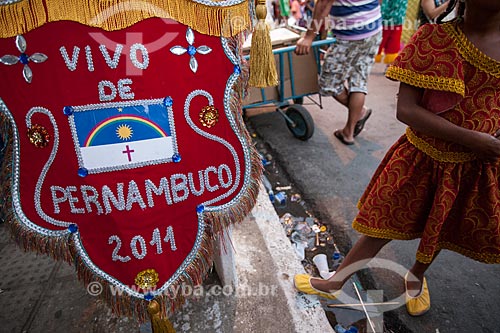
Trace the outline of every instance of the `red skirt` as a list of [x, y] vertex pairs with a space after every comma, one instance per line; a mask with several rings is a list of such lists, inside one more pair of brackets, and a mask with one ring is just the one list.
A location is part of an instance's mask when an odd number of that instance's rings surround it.
[[379, 166], [359, 202], [359, 212], [353, 223], [353, 228], [366, 235], [379, 238], [406, 240], [421, 238], [416, 257], [419, 262], [430, 263], [435, 255], [442, 249], [448, 249], [485, 263], [500, 263], [500, 168], [498, 163], [487, 163], [474, 159], [458, 162], [445, 162], [438, 160], [434, 155], [417, 148], [404, 134], [390, 149]]

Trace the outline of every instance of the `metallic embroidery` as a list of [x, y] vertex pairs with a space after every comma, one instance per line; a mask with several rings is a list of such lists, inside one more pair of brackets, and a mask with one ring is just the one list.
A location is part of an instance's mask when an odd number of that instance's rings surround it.
[[74, 46], [73, 51], [72, 58], [70, 59], [66, 49], [63, 45], [60, 49], [61, 54], [67, 67], [70, 71], [75, 71], [77, 67], [77, 65], [79, 54], [80, 48], [76, 46]]
[[35, 53], [30, 56], [29, 57], [26, 53], [27, 44], [25, 38], [21, 35], [17, 35], [15, 41], [16, 47], [21, 54], [19, 56], [9, 55], [5, 55], [0, 58], [0, 63], [7, 65], [13, 65], [19, 62], [24, 65], [23, 70], [23, 77], [27, 83], [31, 83], [33, 76], [32, 70], [29, 66], [29, 62], [37, 63], [41, 63], [45, 62], [48, 58], [45, 54], [41, 53]]
[[188, 27], [186, 33], [186, 39], [189, 45], [185, 48], [181, 46], [173, 46], [170, 50], [170, 52], [176, 55], [182, 55], [186, 53], [190, 56], [189, 66], [192, 72], [196, 74], [198, 67], [198, 63], [195, 57], [196, 53], [204, 55], [209, 54], [212, 50], [211, 48], [205, 45], [200, 46], [197, 48], [193, 46], [194, 40], [195, 38], [192, 29]]
[[50, 141], [50, 135], [46, 129], [42, 126], [37, 124], [35, 124], [28, 128], [27, 134], [31, 144], [38, 148], [43, 148], [47, 146]]
[[199, 115], [199, 119], [201, 123], [204, 127], [210, 128], [214, 126], [215, 126], [218, 121], [219, 117], [218, 111], [214, 106], [210, 105], [202, 108]]
[[157, 272], [153, 269], [147, 269], [138, 273], [134, 281], [137, 286], [143, 289], [147, 289], [156, 287], [156, 286], [159, 281], [159, 277]]

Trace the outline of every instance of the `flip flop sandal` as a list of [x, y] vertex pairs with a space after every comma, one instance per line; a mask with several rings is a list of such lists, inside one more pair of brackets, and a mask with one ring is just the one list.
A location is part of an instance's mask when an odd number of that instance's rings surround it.
[[371, 115], [372, 113], [372, 109], [367, 109], [365, 116], [358, 121], [357, 122], [354, 129], [354, 133], [353, 136], [355, 137], [359, 135], [363, 129], [366, 122]]
[[354, 141], [349, 141], [345, 140], [345, 139], [341, 131], [342, 130], [337, 130], [334, 132], [334, 136], [342, 142], [343, 144], [348, 145], [353, 145], [354, 143]]

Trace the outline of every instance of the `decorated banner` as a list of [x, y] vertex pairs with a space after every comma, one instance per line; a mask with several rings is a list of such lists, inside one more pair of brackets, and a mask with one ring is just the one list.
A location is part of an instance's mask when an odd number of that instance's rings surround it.
[[258, 156], [252, 147], [241, 117], [241, 97], [247, 81], [239, 50], [245, 31], [249, 27], [251, 4], [243, 0], [180, 0], [137, 2], [126, 1], [26, 0], [0, 0], [0, 134], [8, 149], [1, 168], [2, 202], [1, 210], [16, 239], [25, 249], [37, 251], [74, 264], [80, 278], [87, 284], [94, 281], [123, 290], [122, 297], [114, 297], [106, 287], [104, 295], [116, 312], [143, 318], [149, 302], [155, 300], [164, 315], [182, 302], [179, 286], [184, 283], [195, 285], [200, 283], [212, 264], [214, 237], [230, 224], [242, 220], [255, 203], [261, 169]]

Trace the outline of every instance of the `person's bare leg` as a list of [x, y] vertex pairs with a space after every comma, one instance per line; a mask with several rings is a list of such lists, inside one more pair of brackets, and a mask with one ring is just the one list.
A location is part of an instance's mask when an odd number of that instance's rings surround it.
[[[412, 274], [408, 274], [407, 286], [408, 290], [408, 294], [413, 297], [418, 296], [419, 293], [422, 287], [424, 275], [426, 271], [439, 254], [439, 252], [437, 252], [432, 259], [431, 263], [422, 263], [417, 260], [409, 271]], [[413, 277], [412, 273], [417, 279], [416, 281]]]
[[348, 118], [343, 130], [342, 130], [345, 140], [350, 141], [354, 141], [354, 132], [355, 126], [357, 121], [361, 119], [363, 115], [363, 109], [365, 101], [365, 94], [361, 92], [354, 92], [349, 94], [348, 111]]
[[334, 275], [329, 280], [311, 279], [311, 283], [313, 287], [319, 290], [328, 292], [340, 290], [345, 282], [358, 270], [360, 269], [382, 249], [391, 239], [386, 239], [376, 238], [364, 235], [359, 239], [348, 253]]
[[349, 102], [349, 94], [346, 88], [344, 88], [344, 89], [340, 94], [333, 96], [336, 101], [337, 101], [344, 106], [348, 108]]
[[364, 105], [365, 101], [365, 94], [361, 92], [354, 92], [349, 94], [345, 88], [341, 93], [333, 97], [338, 101], [338, 102], [348, 108], [348, 118], [346, 123], [344, 127], [341, 131], [343, 136], [346, 141], [354, 141], [354, 131], [356, 123], [365, 115], [367, 110]]

